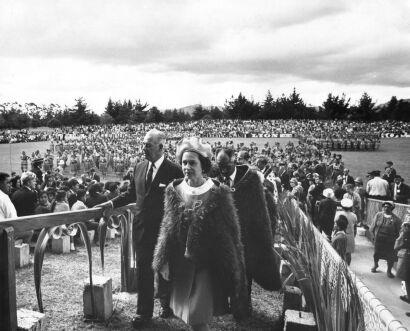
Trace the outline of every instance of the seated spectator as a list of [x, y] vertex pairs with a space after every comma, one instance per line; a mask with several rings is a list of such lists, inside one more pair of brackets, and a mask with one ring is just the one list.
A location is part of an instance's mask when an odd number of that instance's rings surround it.
[[57, 190], [55, 201], [52, 203], [51, 208], [51, 212], [61, 212], [68, 211], [70, 210], [67, 199], [67, 192], [63, 190], [59, 190], [58, 192]]
[[46, 191], [41, 191], [38, 195], [38, 204], [35, 210], [35, 214], [41, 214], [50, 213], [51, 211], [51, 204], [48, 199], [48, 195]]
[[119, 189], [119, 182], [107, 182], [106, 181], [105, 186], [106, 191], [104, 195], [107, 196], [107, 199], [110, 200], [114, 198], [120, 194]]
[[88, 208], [91, 208], [101, 203], [108, 201], [108, 198], [104, 195], [102, 193], [102, 186], [98, 183], [94, 183], [89, 186], [88, 191], [89, 195], [86, 199], [85, 203]]

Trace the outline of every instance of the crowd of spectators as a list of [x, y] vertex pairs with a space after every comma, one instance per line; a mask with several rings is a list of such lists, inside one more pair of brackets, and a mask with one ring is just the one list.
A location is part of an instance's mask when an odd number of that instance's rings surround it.
[[260, 120], [254, 121], [221, 119], [223, 120], [209, 120], [191, 121], [176, 123], [144, 123], [132, 125], [110, 125], [86, 126], [33, 131], [25, 129], [20, 131], [12, 130], [7, 130], [0, 132], [0, 143], [13, 143], [35, 141], [46, 141], [50, 140], [61, 141], [76, 139], [83, 136], [98, 132], [108, 135], [120, 135], [123, 131], [129, 134], [145, 132], [155, 127], [168, 133], [168, 138], [180, 139], [188, 132], [193, 136], [225, 138], [278, 137], [298, 137], [302, 139], [360, 139], [375, 139], [383, 137], [410, 137], [410, 124], [405, 122], [389, 121], [372, 122], [368, 123], [340, 120]]

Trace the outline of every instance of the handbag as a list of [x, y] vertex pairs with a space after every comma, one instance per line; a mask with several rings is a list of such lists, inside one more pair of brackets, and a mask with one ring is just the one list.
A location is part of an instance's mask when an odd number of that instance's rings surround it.
[[398, 256], [398, 260], [396, 270], [396, 276], [404, 280], [407, 278], [409, 272], [408, 272], [410, 265], [410, 252], [406, 249], [400, 249], [397, 255]]

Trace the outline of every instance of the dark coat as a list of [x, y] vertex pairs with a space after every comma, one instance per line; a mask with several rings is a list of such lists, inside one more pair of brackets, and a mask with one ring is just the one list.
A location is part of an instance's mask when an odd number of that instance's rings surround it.
[[[397, 193], [397, 196], [395, 200], [394, 200], [395, 202], [403, 204], [407, 204], [410, 197], [410, 186], [406, 185], [408, 184], [401, 183], [400, 188], [400, 193]], [[391, 183], [393, 184], [390, 184], [390, 192], [393, 200], [394, 198], [394, 195], [395, 183]]]
[[[176, 180], [166, 188], [165, 209], [160, 232], [154, 255], [153, 264], [154, 271], [159, 272], [164, 265], [169, 264], [171, 281], [175, 271], [174, 260], [177, 256], [184, 256], [193, 262], [197, 268], [205, 267], [210, 270], [214, 284], [224, 292], [216, 296], [219, 300], [226, 301], [227, 297], [231, 297], [232, 311], [237, 318], [246, 315], [248, 311], [245, 268], [243, 250], [240, 235], [240, 227], [237, 214], [233, 202], [231, 192], [229, 188], [215, 181], [216, 187], [212, 188], [209, 199], [196, 209], [185, 209], [184, 203], [174, 188], [182, 181]], [[215, 306], [224, 306], [224, 302], [214, 302]]]
[[346, 176], [342, 175], [343, 179], [343, 183], [346, 184], [350, 184], [354, 185], [355, 184], [354, 179], [351, 175], [347, 175], [346, 182], [345, 181], [345, 177]]
[[281, 285], [278, 265], [273, 248], [273, 240], [271, 222], [266, 202], [264, 189], [257, 173], [249, 168], [247, 165], [236, 166], [237, 173], [232, 187], [235, 205], [238, 211], [239, 220], [241, 227], [241, 232], [242, 242], [244, 246], [247, 275], [264, 288], [270, 290], [278, 290]]
[[332, 230], [334, 226], [334, 220], [337, 208], [337, 202], [331, 199], [325, 198], [319, 202], [318, 211], [318, 219], [317, 217], [318, 224], [322, 230], [324, 230], [327, 235], [330, 235]]
[[[108, 201], [108, 197], [100, 193], [96, 193], [98, 194], [92, 196], [88, 196], [85, 201], [85, 205], [89, 208], [91, 208], [97, 205], [105, 202]], [[72, 203], [74, 204], [76, 200]], [[71, 204], [70, 208], [72, 206]]]
[[183, 177], [182, 171], [178, 165], [166, 159], [165, 158], [150, 186], [148, 192], [145, 184], [147, 171], [149, 162], [146, 160], [137, 164], [134, 170], [134, 179], [130, 184], [127, 191], [112, 200], [114, 208], [126, 205], [130, 203], [136, 203], [136, 207], [134, 211], [133, 232], [133, 239], [135, 244], [154, 248], [157, 239], [164, 210], [164, 194], [166, 186], [174, 179]]
[[23, 216], [34, 215], [37, 203], [37, 193], [24, 186], [19, 189], [12, 194], [11, 200], [15, 207], [18, 217]]

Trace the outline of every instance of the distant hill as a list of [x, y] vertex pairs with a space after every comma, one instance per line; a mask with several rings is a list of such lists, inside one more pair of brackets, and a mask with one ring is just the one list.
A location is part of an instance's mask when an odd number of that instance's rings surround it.
[[[191, 115], [192, 115], [196, 107], [201, 106], [200, 104], [193, 104], [195, 105], [191, 105], [180, 108], [178, 110], [188, 114]], [[224, 107], [218, 106], [204, 106], [202, 105], [203, 108], [209, 110], [212, 108], [210, 107], [218, 107], [222, 112], [223, 108]]]
[[[381, 104], [379, 104], [374, 107], [376, 111], [380, 110], [388, 106], [388, 105], [390, 101], [389, 99], [389, 101]], [[406, 99], [398, 99], [398, 101], [402, 100], [402, 102], [410, 103], [410, 98]]]

